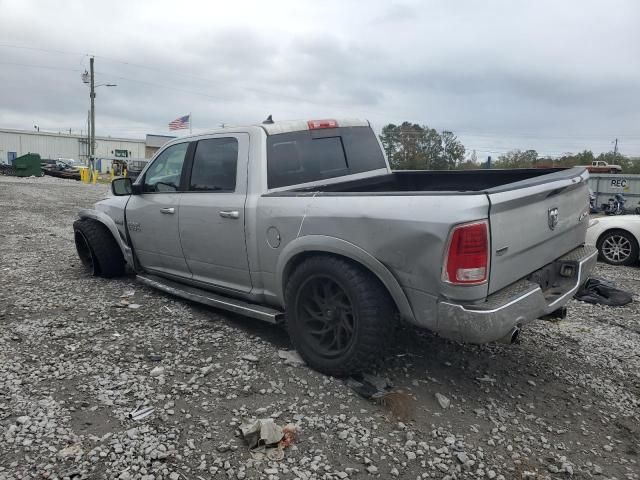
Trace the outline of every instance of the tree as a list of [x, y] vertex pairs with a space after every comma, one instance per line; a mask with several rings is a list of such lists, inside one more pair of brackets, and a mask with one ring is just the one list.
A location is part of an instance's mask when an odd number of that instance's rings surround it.
[[512, 168], [530, 168], [536, 164], [538, 157], [537, 150], [529, 150], [523, 151], [516, 149], [499, 156], [497, 161], [495, 163], [495, 168], [503, 168], [507, 169]]
[[445, 131], [439, 134], [435, 129], [404, 121], [401, 125], [389, 124], [382, 128], [380, 139], [392, 169], [453, 169], [457, 167], [464, 157], [465, 150], [463, 145], [452, 132]]

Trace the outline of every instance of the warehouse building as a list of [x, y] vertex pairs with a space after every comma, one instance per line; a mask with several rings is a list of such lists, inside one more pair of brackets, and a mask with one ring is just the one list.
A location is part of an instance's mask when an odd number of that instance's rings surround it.
[[[85, 165], [88, 160], [88, 140], [85, 135], [10, 129], [0, 129], [0, 163], [6, 164], [11, 163], [14, 158], [29, 153], [38, 153], [42, 159], [72, 159]], [[106, 169], [112, 159], [120, 159], [139, 160], [151, 158], [156, 151], [165, 143], [175, 137], [156, 135], [147, 135], [145, 139], [140, 139], [96, 136], [95, 155], [97, 159], [102, 159]]]

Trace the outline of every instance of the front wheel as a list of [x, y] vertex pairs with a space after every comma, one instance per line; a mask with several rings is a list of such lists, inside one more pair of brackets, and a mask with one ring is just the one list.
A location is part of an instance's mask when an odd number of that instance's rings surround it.
[[286, 319], [288, 332], [294, 346], [311, 367], [329, 375], [344, 376], [360, 372], [372, 367], [382, 355], [386, 344], [392, 335], [395, 324], [395, 307], [388, 293], [379, 280], [370, 273], [349, 261], [334, 256], [316, 256], [306, 260], [296, 268], [287, 284], [285, 295], [286, 299]]
[[638, 243], [634, 236], [627, 232], [622, 230], [613, 230], [607, 232], [600, 237], [597, 246], [602, 260], [606, 263], [619, 266], [622, 265], [626, 266], [631, 265], [637, 261], [639, 256], [639, 248]]
[[121, 251], [110, 231], [100, 222], [90, 219], [84, 219], [76, 220], [73, 225], [74, 231], [74, 237], [77, 253], [83, 265], [92, 276], [101, 276], [107, 278], [122, 276], [125, 272], [125, 262]]

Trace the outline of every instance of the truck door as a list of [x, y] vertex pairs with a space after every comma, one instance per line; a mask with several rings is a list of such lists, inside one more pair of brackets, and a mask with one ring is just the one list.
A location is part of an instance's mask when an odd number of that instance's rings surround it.
[[139, 261], [144, 268], [152, 271], [185, 277], [192, 277], [185, 260], [180, 243], [179, 228], [180, 193], [186, 155], [190, 144], [186, 142], [169, 146], [155, 158], [142, 179], [143, 193], [131, 196], [126, 206], [126, 221], [131, 240]]
[[180, 209], [179, 228], [182, 247], [187, 264], [193, 274], [193, 279], [214, 286], [241, 292], [249, 292], [252, 286], [248, 262], [245, 238], [245, 204], [247, 192], [247, 173], [249, 149], [249, 135], [244, 133], [214, 135], [200, 140], [196, 144], [192, 162], [188, 170], [186, 191], [182, 195]]

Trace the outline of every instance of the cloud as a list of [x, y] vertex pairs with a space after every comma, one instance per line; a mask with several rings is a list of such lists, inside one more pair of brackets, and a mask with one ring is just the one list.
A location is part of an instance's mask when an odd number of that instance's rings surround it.
[[117, 82], [117, 88], [99, 87], [96, 101], [98, 134], [141, 136], [145, 133], [165, 133], [169, 120], [192, 111], [196, 130], [204, 130], [224, 123], [253, 123], [272, 113], [276, 119], [352, 116], [369, 118], [377, 126], [407, 120], [457, 132], [469, 149], [488, 152], [511, 148], [533, 148], [550, 153], [587, 148], [607, 150], [614, 135], [619, 137], [623, 153], [640, 154], [640, 32], [635, 24], [640, 15], [640, 3], [622, 0], [609, 4], [594, 1], [536, 2], [488, 1], [426, 2], [339, 1], [309, 2], [195, 2], [184, 8], [171, 1], [139, 2], [53, 2], [0, 0], [0, 45], [26, 46], [34, 49], [0, 47], [0, 127], [29, 128], [35, 120], [54, 129], [85, 128], [89, 94], [79, 75], [88, 65], [88, 54], [95, 54], [98, 83]]

